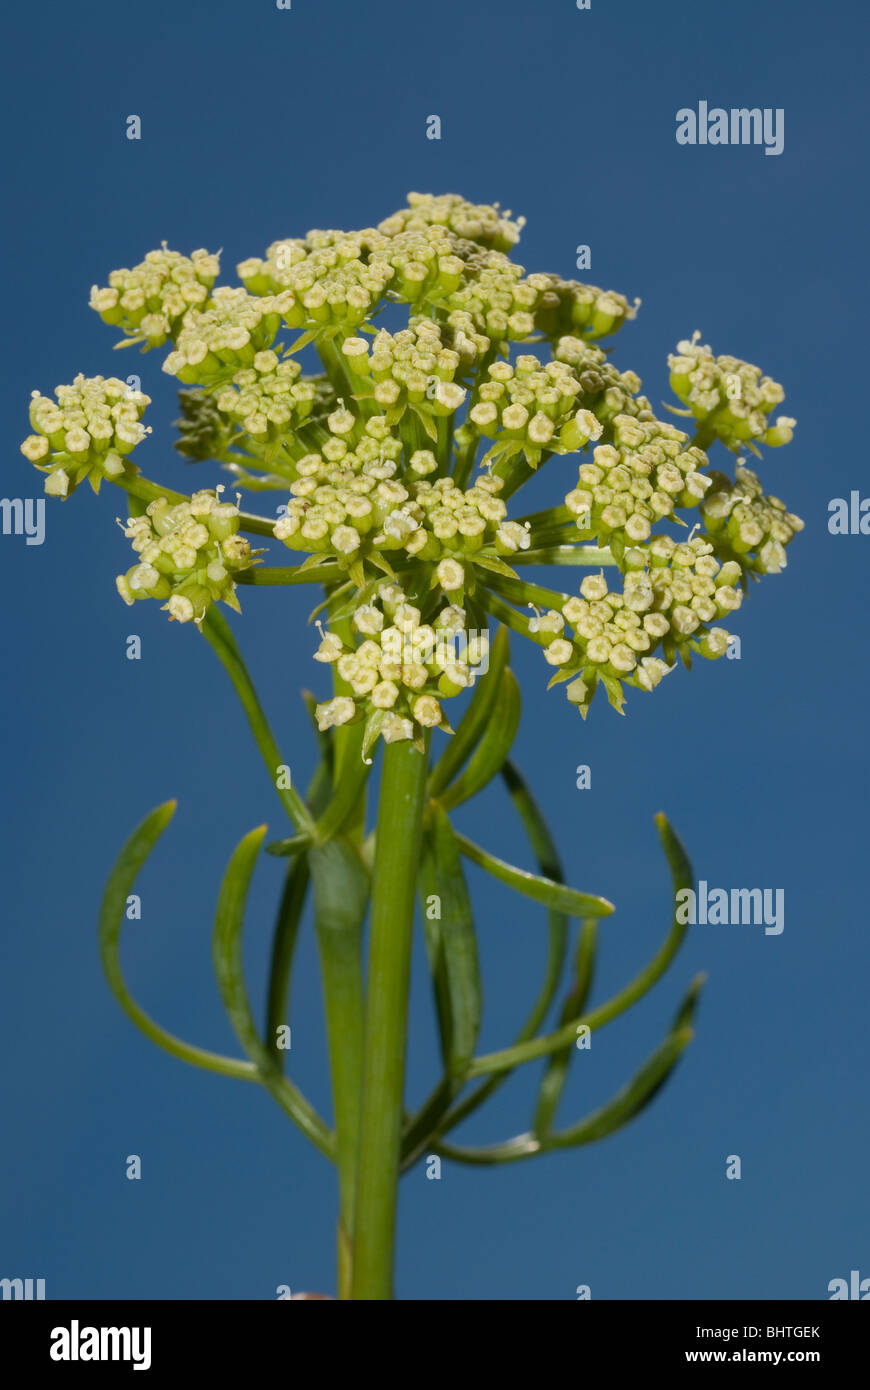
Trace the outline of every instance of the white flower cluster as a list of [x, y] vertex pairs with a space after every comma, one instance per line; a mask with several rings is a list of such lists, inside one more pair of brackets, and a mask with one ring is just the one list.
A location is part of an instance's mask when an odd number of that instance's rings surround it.
[[[475, 641], [465, 641], [466, 614], [456, 605], [444, 606], [430, 624], [421, 622], [421, 609], [409, 602], [400, 587], [383, 584], [372, 601], [357, 608], [352, 624], [361, 640], [354, 648], [347, 647], [336, 633], [324, 634], [314, 659], [335, 665], [338, 675], [350, 691], [318, 705], [315, 713], [321, 731], [364, 718], [375, 720], [374, 728], [387, 743], [413, 738], [426, 728], [447, 727], [440, 700], [460, 693], [474, 682], [474, 667], [481, 662], [481, 651], [475, 648]], [[460, 657], [457, 639], [462, 637], [464, 652]]]
[[668, 423], [625, 416], [613, 420], [613, 444], [598, 445], [591, 460], [580, 463], [578, 487], [566, 496], [565, 504], [576, 517], [580, 532], [597, 537], [600, 543], [610, 545], [619, 559], [626, 545], [638, 545], [650, 537], [654, 523], [673, 518], [676, 509], [698, 507], [711, 485], [711, 478], [701, 471], [708, 462], [702, 450], [687, 446], [689, 437]]
[[364, 338], [354, 337], [343, 340], [341, 352], [354, 377], [358, 399], [372, 402], [386, 417], [391, 426], [399, 422], [410, 405], [434, 440], [437, 436], [430, 417], [444, 417], [454, 413], [465, 403], [467, 390], [454, 379], [469, 372], [479, 355], [479, 348], [474, 339], [463, 333], [440, 325], [428, 318], [412, 318], [408, 327], [394, 335], [382, 329], [370, 345]]
[[54, 401], [34, 390], [31, 400], [30, 423], [36, 432], [23, 441], [21, 451], [29, 461], [46, 474], [45, 491], [51, 496], [66, 497], [87, 477], [97, 492], [102, 477], [114, 479], [126, 472], [125, 458], [150, 431], [140, 420], [151, 399], [140, 391], [133, 391], [119, 378], [87, 378], [80, 374], [70, 386], [57, 386]]
[[506, 504], [498, 497], [503, 481], [483, 473], [470, 489], [462, 489], [449, 477], [430, 478], [439, 468], [433, 451], [424, 449], [413, 451], [404, 474], [400, 473], [401, 444], [392, 437], [383, 415], [361, 422], [342, 406], [327, 418], [331, 436], [318, 453], [306, 455], [292, 463], [297, 478], [289, 484], [292, 497], [273, 531], [289, 548], [333, 555], [344, 565], [376, 552], [403, 551], [409, 557], [436, 563], [436, 577], [443, 590], [454, 593], [465, 585], [464, 563], [482, 555], [509, 556], [529, 547], [528, 528], [506, 519]]
[[767, 418], [775, 406], [781, 403], [785, 394], [781, 385], [761, 373], [761, 369], [731, 356], [714, 356], [711, 348], [698, 342], [700, 334], [696, 332], [692, 339], [678, 342], [677, 353], [668, 357], [671, 388], [711, 438], [718, 437], [731, 449], [738, 452], [756, 441], [775, 447], [791, 442], [796, 421], [789, 417], [779, 416], [773, 426]]
[[143, 342], [149, 347], [161, 346], [176, 330], [179, 323], [190, 308], [205, 305], [219, 270], [219, 257], [202, 249], [194, 251], [189, 258], [171, 250], [163, 243], [162, 249], [149, 252], [142, 263], [131, 269], [122, 269], [110, 272], [108, 288], [92, 287], [90, 304], [107, 324], [119, 326], [132, 342]]
[[803, 519], [789, 512], [779, 497], [765, 496], [758, 476], [747, 468], [738, 466], [736, 482], [732, 482], [725, 474], [713, 473], [713, 487], [702, 505], [702, 513], [710, 540], [717, 555], [737, 561], [742, 568], [759, 574], [780, 573], [787, 565], [786, 547], [797, 533], [804, 528]]
[[245, 289], [218, 287], [204, 310], [192, 309], [187, 313], [177, 335], [176, 346], [163, 363], [163, 370], [186, 384], [209, 385], [228, 380], [240, 368], [252, 366], [258, 352], [271, 347], [283, 321], [289, 322], [296, 307], [293, 295], [288, 291], [278, 295], [250, 296]]
[[544, 649], [545, 660], [558, 669], [557, 679], [576, 677], [565, 693], [585, 713], [599, 683], [604, 686], [612, 704], [620, 710], [623, 704], [622, 683], [652, 692], [671, 668], [678, 652], [689, 665], [691, 651], [712, 659], [725, 655], [731, 635], [725, 629], [706, 625], [733, 613], [742, 603], [739, 564], [720, 565], [709, 543], [698, 536], [682, 544], [660, 535], [646, 549], [636, 548], [626, 553], [628, 567], [621, 592], [610, 591], [603, 573], [588, 575], [580, 584], [580, 596], [566, 601], [559, 611], [552, 609], [529, 621], [529, 633]]
[[201, 623], [213, 601], [221, 600], [240, 612], [233, 576], [257, 562], [249, 542], [239, 534], [239, 510], [234, 504], [221, 501], [218, 490], [195, 492], [189, 501], [172, 505], [165, 496], [152, 501], [141, 516], [128, 518], [122, 529], [140, 558], [139, 563], [115, 581], [120, 595], [128, 605], [141, 598], [166, 598], [165, 608], [174, 621]]
[[469, 421], [478, 432], [496, 441], [484, 461], [504, 459], [522, 451], [531, 466], [536, 466], [545, 450], [557, 454], [576, 451], [601, 435], [602, 425], [591, 411], [576, 406], [581, 387], [571, 368], [556, 359], [543, 365], [537, 356], [526, 354], [518, 357], [515, 363], [495, 362], [488, 367], [488, 379], [476, 391], [476, 402], [469, 411]]

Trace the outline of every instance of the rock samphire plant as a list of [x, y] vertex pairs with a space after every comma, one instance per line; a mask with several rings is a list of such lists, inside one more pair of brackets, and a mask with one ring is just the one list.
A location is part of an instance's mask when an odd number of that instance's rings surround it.
[[[219, 894], [212, 951], [219, 990], [246, 1059], [218, 1056], [165, 1033], [130, 996], [118, 962], [121, 921], [136, 875], [172, 816], [174, 802], [153, 810], [122, 848], [105, 893], [100, 926], [101, 956], [112, 992], [131, 1020], [157, 1044], [193, 1065], [261, 1085], [339, 1172], [338, 1297], [390, 1299], [398, 1177], [427, 1154], [479, 1165], [515, 1161], [606, 1137], [637, 1114], [662, 1086], [689, 1040], [700, 981], [693, 982], [665, 1039], [620, 1093], [593, 1114], [560, 1129], [555, 1116], [576, 1040], [627, 1011], [667, 970], [687, 927], [676, 919], [650, 964], [611, 999], [589, 1006], [598, 924], [612, 903], [566, 885], [548, 828], [510, 754], [520, 715], [520, 692], [508, 661], [511, 635], [536, 643], [555, 683], [584, 717], [599, 691], [620, 712], [629, 689], [652, 693], [678, 664], [726, 654], [730, 624], [753, 581], [786, 567], [786, 548], [801, 524], [745, 465], [745, 455], [790, 441], [794, 420], [770, 417], [784, 390], [755, 367], [687, 339], [669, 359], [670, 381], [688, 430], [656, 415], [634, 371], [620, 371], [600, 344], [636, 313], [625, 297], [551, 274], [527, 273], [511, 256], [522, 225], [495, 206], [475, 206], [456, 196], [410, 195], [407, 206], [375, 227], [282, 240], [237, 267], [241, 287], [217, 286], [218, 256], [158, 249], [91, 292], [91, 307], [129, 344], [169, 349], [162, 370], [182, 384], [179, 452], [188, 460], [221, 464], [227, 483], [185, 495], [144, 478], [131, 456], [146, 439], [149, 398], [124, 379], [80, 376], [48, 397], [34, 391], [23, 455], [44, 474], [47, 494], [68, 500], [84, 480], [123, 489], [134, 563], [116, 582], [126, 604], [155, 598], [171, 619], [202, 633], [227, 671], [294, 833], [265, 847], [288, 862], [275, 928], [265, 1021], [255, 1021], [243, 975], [241, 935], [246, 896], [266, 827], [249, 832], [232, 855]], [[240, 613], [239, 587], [322, 585], [315, 659], [332, 676], [331, 698], [307, 698], [320, 764], [304, 798], [293, 784], [220, 603]], [[476, 1052], [483, 998], [465, 859], [519, 894], [518, 911], [548, 910], [543, 984], [515, 1041], [495, 1053]], [[313, 897], [334, 1095], [331, 1127], [286, 1075], [287, 981], [307, 895]], [[412, 1110], [403, 1104], [409, 977], [417, 898], [443, 1057], [443, 1075]], [[478, 1149], [453, 1142], [452, 1133], [518, 1066], [547, 1059], [529, 1132]], [[454, 829], [450, 814], [499, 776], [527, 833], [536, 872], [514, 867]], [[685, 851], [662, 814], [655, 820], [676, 891], [693, 882]], [[555, 505], [523, 515], [515, 501], [522, 484], [547, 466]], [[240, 510], [242, 491], [279, 493], [278, 520]], [[529, 566], [564, 567], [562, 589], [528, 580]], [[710, 467], [707, 450], [717, 442], [737, 457], [734, 475]], [[271, 538], [301, 558], [285, 567], [260, 543]], [[367, 780], [380, 761], [377, 801], [367, 814]], [[317, 353], [320, 369], [306, 375], [300, 359]]]

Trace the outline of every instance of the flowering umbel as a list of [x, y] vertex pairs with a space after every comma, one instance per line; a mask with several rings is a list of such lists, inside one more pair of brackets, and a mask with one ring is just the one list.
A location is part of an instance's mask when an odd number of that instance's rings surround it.
[[123, 530], [141, 561], [116, 580], [119, 595], [129, 604], [140, 598], [163, 598], [171, 620], [201, 622], [211, 604], [219, 599], [241, 612], [235, 593], [234, 576], [251, 567], [257, 558], [246, 538], [239, 535], [239, 507], [219, 499], [219, 492], [199, 491], [189, 501], [172, 505], [163, 497], [149, 503], [143, 515], [128, 518]]
[[[770, 415], [783, 398], [783, 387], [737, 357], [717, 356], [694, 335], [668, 359], [677, 413], [693, 420], [694, 436], [657, 417], [634, 371], [620, 370], [599, 345], [637, 312], [624, 296], [549, 274], [529, 273], [511, 257], [524, 223], [494, 205], [475, 206], [458, 197], [411, 194], [406, 207], [373, 227], [280, 240], [237, 266], [241, 287], [218, 286], [219, 257], [201, 249], [185, 256], [164, 247], [92, 291], [91, 305], [130, 344], [170, 348], [162, 369], [183, 384], [180, 450], [189, 460], [214, 458], [242, 489], [284, 492], [277, 521], [246, 517], [216, 492], [165, 494], [142, 478], [128, 456], [147, 432], [141, 418], [150, 398], [115, 378], [78, 378], [50, 399], [35, 392], [23, 454], [46, 475], [46, 492], [67, 498], [86, 476], [96, 489], [106, 477], [140, 500], [123, 528], [139, 559], [117, 582], [123, 599], [158, 598], [173, 619], [200, 623], [215, 600], [237, 608], [236, 582], [252, 582], [257, 555], [239, 532], [253, 529], [308, 557], [291, 580], [320, 579], [327, 585], [326, 625], [315, 659], [335, 668], [336, 694], [316, 709], [320, 729], [366, 720], [366, 743], [417, 738], [430, 727], [450, 728], [441, 704], [473, 683], [473, 664], [447, 652], [443, 639], [496, 619], [540, 645], [554, 676], [584, 715], [599, 685], [621, 710], [626, 686], [651, 692], [679, 659], [723, 656], [729, 645], [728, 623], [753, 579], [785, 568], [787, 546], [802, 525], [739, 459], [734, 477], [711, 467], [706, 451], [717, 439], [736, 454], [790, 442], [795, 421]], [[516, 512], [512, 498], [533, 472], [555, 459], [561, 503], [529, 515]], [[575, 596], [523, 581], [517, 570], [530, 564], [592, 566]], [[322, 368], [306, 375], [300, 354], [313, 344]], [[406, 326], [394, 327], [392, 315], [406, 305]]]

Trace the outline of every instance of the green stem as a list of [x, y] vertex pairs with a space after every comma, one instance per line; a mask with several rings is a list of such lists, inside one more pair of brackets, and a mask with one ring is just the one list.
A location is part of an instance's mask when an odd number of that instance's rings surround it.
[[[334, 732], [334, 796], [317, 825], [316, 832], [321, 838], [336, 835], [341, 828], [357, 844], [361, 843], [364, 833], [366, 809], [366, 787], [369, 765], [363, 761], [362, 753], [364, 725], [338, 727]], [[343, 594], [326, 586], [326, 603], [329, 613], [329, 626], [341, 639], [346, 647], [353, 649], [356, 645], [356, 636], [349, 613], [343, 610]], [[352, 687], [339, 676], [337, 668], [333, 666], [332, 671], [334, 694], [352, 696]]]
[[[190, 496], [150, 481], [139, 474], [115, 477], [111, 481], [131, 495], [149, 503], [159, 498], [165, 498], [173, 504], [190, 501]], [[273, 538], [275, 520], [244, 513], [240, 513], [240, 529], [249, 533]]]
[[275, 788], [292, 822], [303, 832], [310, 835], [314, 827], [314, 821], [306, 805], [292, 786], [278, 786], [278, 768], [285, 766], [277, 745], [259, 701], [256, 691], [229, 626], [216, 607], [211, 606], [200, 629], [226, 670], [234, 687], [248, 719], [257, 745]]
[[353, 1254], [353, 1298], [357, 1300], [389, 1300], [392, 1296], [394, 1245], [404, 1082], [407, 1017], [415, 896], [428, 758], [428, 743], [423, 756], [407, 741], [396, 742], [384, 748], [373, 880], [363, 1091]]
[[237, 584], [258, 586], [284, 586], [313, 583], [332, 582], [342, 577], [342, 573], [336, 564], [325, 562], [322, 566], [313, 566], [307, 569], [302, 565], [285, 567], [275, 566], [263, 566], [240, 572], [235, 577]]
[[715, 429], [709, 421], [699, 427], [692, 439], [689, 447], [696, 447], [706, 451], [715, 440]]
[[[343, 400], [346, 407], [356, 412], [357, 416], [361, 413], [359, 409], [360, 403], [353, 399], [356, 389], [341, 353], [333, 340], [324, 338], [317, 343], [316, 349], [328, 377], [338, 397]], [[371, 413], [370, 410], [363, 413]]]
[[368, 899], [368, 878], [354, 847], [346, 841], [338, 840], [311, 850], [310, 861], [315, 890], [315, 921], [322, 976], [333, 1094], [340, 1204], [338, 1235], [338, 1287], [340, 1299], [350, 1298], [350, 1244], [353, 1234], [357, 1151], [360, 1114], [364, 1012], [361, 947], [363, 922]]
[[486, 582], [504, 597], [516, 604], [534, 605], [559, 611], [572, 595], [565, 592], [559, 592], [533, 583], [524, 579], [518, 580], [495, 574], [489, 574]]
[[521, 551], [511, 557], [512, 566], [535, 564], [589, 566], [613, 566], [618, 563], [608, 548], [591, 545], [557, 545]]

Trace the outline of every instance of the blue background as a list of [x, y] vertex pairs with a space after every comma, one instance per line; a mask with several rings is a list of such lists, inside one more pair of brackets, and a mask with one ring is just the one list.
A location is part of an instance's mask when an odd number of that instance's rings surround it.
[[[517, 256], [527, 268], [573, 273], [577, 244], [592, 247], [591, 282], [643, 297], [641, 315], [616, 339], [616, 363], [638, 370], [654, 403], [667, 396], [666, 352], [692, 331], [782, 380], [799, 427], [791, 447], [764, 455], [763, 481], [808, 523], [790, 550], [788, 572], [759, 586], [739, 618], [743, 657], [675, 674], [652, 698], [635, 693], [623, 720], [597, 699], [585, 725], [547, 681], [538, 650], [514, 645], [526, 705], [516, 754], [553, 822], [573, 883], [615, 899], [619, 911], [602, 928], [597, 1000], [625, 982], [654, 951], [668, 924], [670, 890], [651, 815], [665, 808], [710, 885], [784, 887], [786, 931], [698, 926], [656, 992], [577, 1055], [561, 1114], [567, 1123], [615, 1091], [658, 1041], [691, 975], [709, 971], [697, 1037], [669, 1086], [636, 1123], [599, 1145], [493, 1171], [446, 1164], [440, 1183], [416, 1169], [402, 1187], [397, 1290], [402, 1299], [572, 1299], [581, 1283], [597, 1298], [825, 1298], [831, 1278], [868, 1274], [866, 569], [870, 538], [827, 534], [828, 500], [869, 486], [860, 411], [866, 406], [866, 5], [773, 0], [687, 6], [674, 0], [597, 0], [583, 13], [569, 0], [318, 3], [97, 3], [14, 7], [6, 14], [3, 88], [7, 202], [4, 496], [40, 496], [37, 478], [20, 455], [29, 392], [93, 373], [141, 372], [155, 433], [136, 456], [146, 473], [179, 488], [216, 482], [216, 468], [188, 469], [171, 448], [176, 401], [158, 354], [113, 356], [113, 335], [87, 307], [89, 286], [156, 246], [222, 248], [225, 273], [276, 238], [318, 227], [370, 225], [402, 205], [409, 188], [496, 201], [529, 219]], [[131, 557], [115, 521], [124, 500], [109, 488], [48, 506], [45, 545], [0, 538], [5, 625], [2, 1013], [0, 1276], [45, 1277], [48, 1297], [274, 1299], [278, 1284], [333, 1292], [334, 1175], [260, 1090], [193, 1070], [153, 1048], [121, 1015], [99, 974], [94, 923], [105, 874], [120, 843], [152, 805], [177, 795], [180, 808], [142, 880], [143, 920], [127, 924], [123, 960], [135, 995], [165, 1026], [202, 1045], [237, 1052], [210, 973], [210, 921], [221, 871], [240, 835], [265, 820], [285, 834], [280, 812], [223, 672], [195, 630], [168, 624], [156, 604], [123, 608], [112, 583]], [[313, 764], [300, 687], [325, 692], [325, 671], [313, 663], [307, 591], [245, 591], [236, 629], [299, 784]], [[484, 1050], [509, 1042], [542, 969], [543, 911], [520, 903], [472, 873], [487, 984]], [[703, 99], [711, 105], [785, 108], [785, 150], [677, 146], [674, 113]], [[292, 1005], [292, 1076], [328, 1110], [319, 986], [310, 929], [300, 948]], [[538, 1066], [510, 1082], [459, 1136], [483, 1143], [527, 1128]], [[246, 946], [258, 1014], [280, 865], [264, 861], [254, 884]], [[530, 863], [510, 803], [493, 789], [459, 823], [502, 856]], [[423, 1097], [435, 1076], [431, 1007], [417, 949], [409, 1097]], [[142, 1155], [143, 1180], [125, 1179], [125, 1156]], [[575, 789], [577, 764], [592, 766], [592, 790]], [[124, 138], [129, 113], [142, 117], [142, 141]], [[539, 496], [563, 495], [556, 463]], [[125, 638], [142, 636], [142, 660], [125, 659]], [[742, 1157], [742, 1181], [725, 1180], [729, 1154]], [[441, 142], [424, 138], [430, 113], [443, 121]]]

